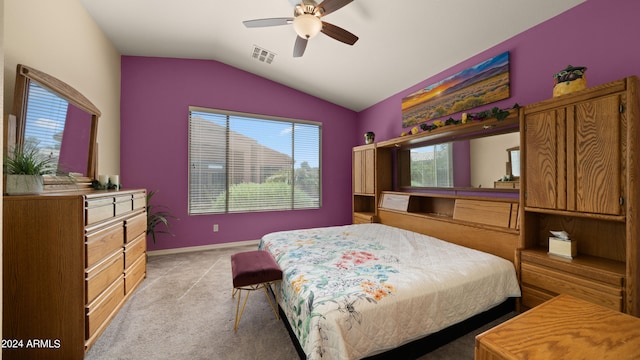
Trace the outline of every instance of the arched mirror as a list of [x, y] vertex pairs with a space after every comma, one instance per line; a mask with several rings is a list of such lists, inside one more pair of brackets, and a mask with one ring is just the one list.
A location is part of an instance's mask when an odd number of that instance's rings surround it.
[[[58, 172], [72, 175], [75, 185], [91, 183], [96, 177], [97, 166], [96, 162], [97, 148], [96, 144], [98, 119], [101, 113], [93, 103], [71, 86], [52, 76], [24, 65], [17, 65], [14, 105], [14, 112], [16, 119], [15, 146], [21, 147], [28, 143], [37, 145], [39, 151], [52, 158], [57, 165]], [[68, 177], [44, 176], [45, 189], [60, 186], [68, 181]]]

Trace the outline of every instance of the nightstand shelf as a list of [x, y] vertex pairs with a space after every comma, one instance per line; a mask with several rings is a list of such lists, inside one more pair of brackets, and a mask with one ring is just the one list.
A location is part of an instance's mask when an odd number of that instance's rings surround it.
[[548, 254], [545, 249], [530, 249], [521, 251], [521, 282], [523, 290], [522, 303], [523, 308], [532, 308], [562, 293], [567, 294], [593, 302], [611, 309], [619, 311], [623, 310], [623, 303], [625, 268], [625, 264], [621, 262], [587, 255], [580, 255], [572, 259], [568, 259]]

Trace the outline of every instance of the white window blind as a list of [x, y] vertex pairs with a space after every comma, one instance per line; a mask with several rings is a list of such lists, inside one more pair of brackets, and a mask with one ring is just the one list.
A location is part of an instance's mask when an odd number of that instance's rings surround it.
[[29, 99], [27, 105], [24, 141], [38, 147], [42, 154], [53, 159], [51, 163], [54, 168], [58, 167], [62, 137], [64, 130], [67, 115], [68, 105], [67, 101], [61, 98], [34, 82], [30, 82], [29, 87]]
[[284, 210], [320, 208], [320, 161], [321, 125], [316, 123], [200, 108], [190, 107], [189, 116], [189, 214], [198, 214]]
[[411, 181], [411, 186], [418, 187], [453, 187], [453, 181], [452, 155], [453, 149], [452, 142], [442, 144], [434, 145], [411, 149], [410, 153]]

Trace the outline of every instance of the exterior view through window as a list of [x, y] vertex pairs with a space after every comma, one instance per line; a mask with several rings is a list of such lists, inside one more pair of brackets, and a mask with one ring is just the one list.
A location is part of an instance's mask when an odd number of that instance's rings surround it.
[[453, 147], [451, 143], [439, 144], [411, 149], [410, 154], [411, 186], [416, 187], [453, 187], [452, 152]]
[[321, 171], [320, 164], [321, 142], [321, 127], [320, 123], [190, 107], [189, 118], [189, 214], [200, 214], [307, 209], [321, 207]]

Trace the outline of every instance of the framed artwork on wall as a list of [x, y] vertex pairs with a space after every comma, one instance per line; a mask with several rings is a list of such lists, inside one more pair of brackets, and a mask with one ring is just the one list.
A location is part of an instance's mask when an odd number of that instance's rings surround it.
[[407, 96], [402, 99], [402, 127], [404, 128], [483, 105], [509, 98], [510, 96], [509, 52], [504, 52], [481, 63], [460, 72], [438, 82], [423, 88]]

